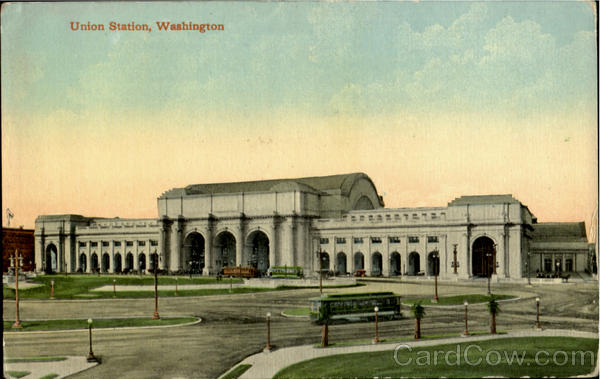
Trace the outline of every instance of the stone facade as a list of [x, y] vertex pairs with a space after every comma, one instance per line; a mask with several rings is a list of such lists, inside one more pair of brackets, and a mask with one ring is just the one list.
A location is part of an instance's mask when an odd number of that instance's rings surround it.
[[331, 176], [232, 183], [192, 185], [167, 191], [158, 198], [158, 219], [118, 219], [92, 218], [75, 215], [59, 215], [39, 216], [36, 222], [35, 236], [36, 262], [39, 271], [101, 272], [143, 271], [151, 267], [155, 253], [159, 256], [159, 268], [172, 272], [201, 272], [206, 275], [216, 274], [225, 266], [253, 266], [263, 275], [272, 266], [301, 266], [306, 276], [316, 276], [321, 268], [344, 276], [362, 270], [368, 275], [433, 275], [437, 269], [441, 278], [468, 278], [493, 274], [498, 278], [523, 278], [527, 273], [527, 261], [531, 259], [533, 234], [537, 224], [528, 208], [510, 195], [464, 196], [452, 201], [445, 207], [386, 209], [371, 179], [364, 173]]

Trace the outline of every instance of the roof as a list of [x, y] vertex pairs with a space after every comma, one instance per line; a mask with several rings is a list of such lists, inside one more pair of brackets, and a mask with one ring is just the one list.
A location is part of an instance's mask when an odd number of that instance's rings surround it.
[[174, 188], [162, 194], [161, 198], [169, 198], [200, 194], [215, 194], [238, 193], [297, 191], [322, 194], [335, 190], [341, 191], [342, 195], [348, 195], [352, 187], [356, 181], [362, 178], [366, 179], [372, 183], [371, 179], [365, 173], [351, 173], [346, 174], [326, 176], [284, 179], [279, 179], [255, 181], [222, 183], [202, 184], [189, 185], [183, 188]]
[[533, 225], [534, 228], [532, 236], [533, 242], [587, 242], [587, 236], [585, 226], [585, 222], [550, 222], [546, 223], [538, 223]]
[[492, 195], [485, 195], [463, 196], [456, 198], [452, 201], [448, 203], [448, 206], [467, 205], [492, 204], [519, 203], [521, 203], [510, 194], [494, 194]]

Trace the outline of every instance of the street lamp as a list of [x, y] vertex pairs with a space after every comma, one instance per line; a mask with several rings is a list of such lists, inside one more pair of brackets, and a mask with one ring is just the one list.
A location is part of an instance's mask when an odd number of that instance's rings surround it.
[[540, 321], [540, 298], [538, 297], [536, 297], [536, 306], [537, 312], [536, 325], [536, 329], [540, 330], [542, 329]]
[[459, 266], [459, 264], [457, 260], [457, 244], [453, 244], [454, 248], [453, 253], [453, 259], [452, 266], [454, 270], [454, 274], [457, 274], [457, 269]]
[[113, 297], [117, 298], [116, 297], [116, 279], [113, 279]]
[[527, 262], [527, 273], [528, 285], [531, 285], [530, 276], [530, 257], [531, 255], [529, 251], [527, 254], [528, 261]]
[[488, 296], [491, 295], [490, 283], [491, 281], [492, 272], [490, 272], [490, 260], [493, 256], [493, 252], [491, 251], [487, 251], [485, 254], [487, 258], [486, 263], [486, 269], [488, 282], [487, 291]]
[[438, 285], [439, 265], [439, 253], [436, 249], [436, 251], [434, 251], [432, 256], [433, 258], [434, 282], [435, 290], [433, 302], [436, 303], [439, 301], [438, 292]]
[[373, 343], [378, 343], [380, 342], [378, 336], [378, 313], [379, 309], [376, 305], [374, 308], [375, 316], [375, 336], [373, 340]]
[[92, 348], [92, 324], [93, 322], [91, 318], [90, 318], [86, 321], [88, 322], [89, 330], [89, 352], [87, 357], [87, 361], [90, 362], [98, 362], [98, 359], [94, 356]]
[[466, 300], [464, 300], [464, 317], [465, 329], [463, 335], [465, 336], [469, 335], [468, 328], [468, 301]]
[[272, 350], [272, 346], [270, 344], [270, 323], [271, 313], [269, 312], [268, 311], [266, 315], [267, 331], [267, 343], [265, 348], [264, 349], [265, 352], [269, 352]]
[[22, 255], [18, 255], [18, 250], [15, 250], [14, 259], [12, 257], [10, 258], [11, 266], [15, 272], [15, 289], [16, 311], [16, 319], [12, 326], [14, 328], [23, 328], [20, 322], [19, 307], [19, 295], [18, 290], [19, 276], [18, 278], [19, 269], [22, 265], [22, 259], [23, 261]]
[[321, 248], [319, 248], [318, 252], [317, 250], [317, 255], [319, 258], [319, 286], [321, 297], [323, 293], [322, 286], [322, 279], [323, 271], [322, 273], [323, 267], [323, 255], [322, 257], [323, 252]]
[[175, 295], [178, 296], [178, 277], [175, 277]]
[[154, 255], [154, 288], [155, 308], [154, 313], [152, 317], [153, 320], [161, 319], [160, 318], [158, 311], [158, 292], [157, 287], [158, 283], [158, 279], [157, 275], [158, 271], [158, 264], [159, 256], [157, 252], [155, 252]]
[[54, 299], [54, 287], [55, 281], [53, 280], [51, 280], [51, 288], [50, 299]]

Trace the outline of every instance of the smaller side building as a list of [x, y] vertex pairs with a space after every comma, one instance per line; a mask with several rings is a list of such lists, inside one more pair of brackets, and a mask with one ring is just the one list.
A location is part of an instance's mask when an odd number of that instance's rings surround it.
[[535, 277], [539, 274], [557, 274], [575, 272], [583, 272], [589, 269], [589, 246], [584, 222], [550, 222], [546, 223], [536, 223], [533, 231], [530, 246], [529, 254], [527, 258], [530, 266], [530, 276]]
[[19, 255], [23, 256], [22, 267], [22, 271], [35, 271], [34, 246], [34, 230], [32, 229], [2, 227], [2, 249], [3, 261], [2, 265], [4, 273], [8, 272], [10, 265], [10, 257], [14, 255], [15, 251], [18, 250]]

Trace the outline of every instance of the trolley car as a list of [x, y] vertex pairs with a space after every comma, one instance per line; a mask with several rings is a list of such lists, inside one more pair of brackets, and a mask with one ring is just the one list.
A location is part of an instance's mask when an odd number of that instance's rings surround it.
[[354, 320], [359, 319], [365, 319], [369, 320], [375, 317], [374, 307], [378, 307], [378, 317], [385, 319], [397, 319], [402, 317], [400, 308], [401, 302], [401, 297], [391, 292], [372, 292], [370, 293], [342, 294], [333, 294], [322, 297], [310, 299], [311, 303], [311, 308], [310, 319], [318, 324], [328, 323], [338, 319]]

